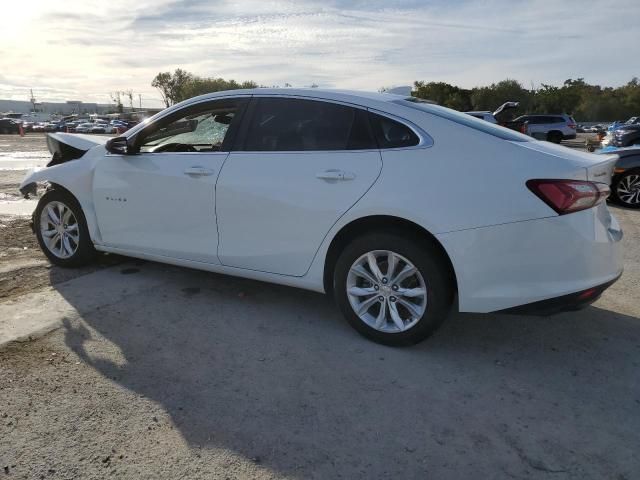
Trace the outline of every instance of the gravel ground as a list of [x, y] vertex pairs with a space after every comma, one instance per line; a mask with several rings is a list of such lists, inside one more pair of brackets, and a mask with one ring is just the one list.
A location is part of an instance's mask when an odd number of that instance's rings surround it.
[[[65, 327], [35, 342], [13, 345], [0, 352], [0, 478], [113, 478], [328, 479], [429, 478], [636, 479], [640, 468], [640, 308], [635, 301], [640, 285], [640, 212], [613, 208], [625, 231], [625, 274], [592, 308], [551, 317], [454, 314], [433, 338], [413, 348], [392, 349], [364, 341], [347, 326], [329, 299], [311, 292], [150, 263], [115, 266], [126, 277], [149, 274], [165, 283], [85, 313], [82, 297], [68, 296], [68, 302], [84, 313], [64, 320]], [[0, 269], [12, 268], [12, 278], [0, 275], [5, 302], [15, 301], [18, 294], [37, 288], [56, 288], [63, 273], [45, 265], [24, 220], [3, 220], [0, 229]], [[36, 269], [11, 267], [20, 263], [41, 262]]]
[[[41, 251], [31, 230], [29, 218], [4, 215], [0, 215], [0, 302], [6, 301], [12, 298], [43, 287], [55, 285], [117, 263], [121, 262], [123, 258], [113, 255], [101, 256], [95, 266], [72, 270], [51, 266]], [[23, 138], [17, 135], [0, 135], [0, 202], [11, 202], [21, 200], [21, 195], [18, 188], [28, 169], [16, 169], [22, 165], [41, 166], [48, 162], [50, 155], [47, 150], [45, 134], [29, 134]], [[14, 168], [10, 170], [2, 169], [8, 166]], [[38, 193], [44, 191], [41, 184]]]

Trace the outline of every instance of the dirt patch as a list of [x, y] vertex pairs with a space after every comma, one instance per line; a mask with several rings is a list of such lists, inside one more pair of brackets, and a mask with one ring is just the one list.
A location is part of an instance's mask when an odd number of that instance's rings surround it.
[[40, 249], [35, 236], [31, 229], [29, 218], [19, 217], [0, 217], [0, 303], [15, 297], [39, 289], [67, 281], [72, 279], [121, 262], [122, 258], [115, 255], [99, 255], [95, 263], [84, 268], [65, 269], [51, 265]]

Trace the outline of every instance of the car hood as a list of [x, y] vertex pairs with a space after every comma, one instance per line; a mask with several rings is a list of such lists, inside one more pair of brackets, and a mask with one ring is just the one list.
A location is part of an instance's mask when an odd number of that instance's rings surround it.
[[56, 165], [80, 158], [89, 150], [99, 145], [103, 145], [108, 141], [110, 137], [100, 137], [89, 135], [61, 133], [51, 133], [47, 135], [47, 145], [49, 150], [52, 154], [52, 159], [47, 166], [52, 166]]
[[623, 130], [636, 131], [640, 130], [640, 124], [622, 124], [618, 126], [617, 125], [616, 131]]
[[64, 144], [80, 150], [86, 151], [97, 145], [104, 145], [109, 139], [109, 137], [98, 137], [91, 135], [60, 133], [50, 133], [47, 137], [48, 146], [51, 152], [50, 140], [54, 143], [62, 143]]

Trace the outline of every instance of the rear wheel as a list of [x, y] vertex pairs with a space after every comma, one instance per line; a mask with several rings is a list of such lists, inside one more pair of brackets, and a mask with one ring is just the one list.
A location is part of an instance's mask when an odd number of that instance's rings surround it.
[[640, 209], [640, 169], [635, 169], [624, 173], [616, 178], [613, 183], [611, 197], [616, 203], [629, 208]]
[[356, 239], [344, 249], [337, 262], [334, 275], [334, 292], [337, 303], [350, 325], [364, 336], [379, 343], [395, 346], [415, 344], [432, 334], [445, 319], [450, 309], [453, 296], [453, 289], [447, 266], [439, 253], [427, 243], [419, 245], [399, 234], [387, 233], [371, 233]]
[[560, 144], [563, 138], [563, 136], [561, 132], [556, 131], [552, 131], [547, 133], [547, 141], [558, 144]]
[[70, 193], [53, 189], [47, 192], [40, 200], [34, 213], [34, 227], [37, 239], [41, 248], [50, 261], [54, 264], [63, 267], [75, 267], [85, 265], [92, 261], [96, 253], [90, 238], [85, 218], [79, 203]]

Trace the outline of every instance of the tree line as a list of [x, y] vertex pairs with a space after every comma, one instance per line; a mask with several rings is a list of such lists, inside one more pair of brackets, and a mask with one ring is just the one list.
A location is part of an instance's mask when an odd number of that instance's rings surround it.
[[234, 80], [226, 80], [222, 78], [206, 77], [197, 76], [184, 70], [178, 68], [173, 73], [169, 72], [159, 72], [153, 80], [151, 85], [159, 91], [165, 104], [167, 107], [192, 97], [213, 92], [245, 88], [255, 88], [259, 85], [253, 81], [248, 81], [238, 82]]
[[[519, 101], [521, 106], [512, 114], [517, 115], [528, 113], [555, 114], [566, 113], [572, 115], [579, 122], [625, 120], [632, 116], [640, 115], [640, 80], [636, 77], [621, 87], [605, 87], [589, 84], [582, 78], [568, 79], [560, 87], [543, 84], [537, 89], [527, 89], [517, 80], [507, 79], [490, 85], [466, 89], [444, 82], [434, 82], [418, 81], [414, 82], [412, 96], [431, 100], [443, 106], [461, 111], [482, 110], [492, 111], [507, 101]], [[225, 90], [244, 88], [257, 88], [258, 84], [251, 80], [241, 82], [212, 77], [200, 77], [179, 68], [172, 72], [158, 72], [151, 85], [159, 90], [166, 107], [198, 95]]]
[[635, 77], [625, 85], [615, 88], [589, 84], [582, 78], [566, 80], [561, 87], [543, 84], [537, 89], [526, 89], [516, 80], [508, 79], [487, 86], [465, 89], [443, 82], [430, 82], [418, 81], [414, 83], [413, 95], [434, 101], [440, 105], [462, 111], [483, 110], [493, 111], [506, 101], [519, 101], [521, 106], [512, 113], [518, 115], [527, 113], [550, 114], [570, 113], [578, 122], [625, 120], [632, 116], [640, 115], [640, 81]]

